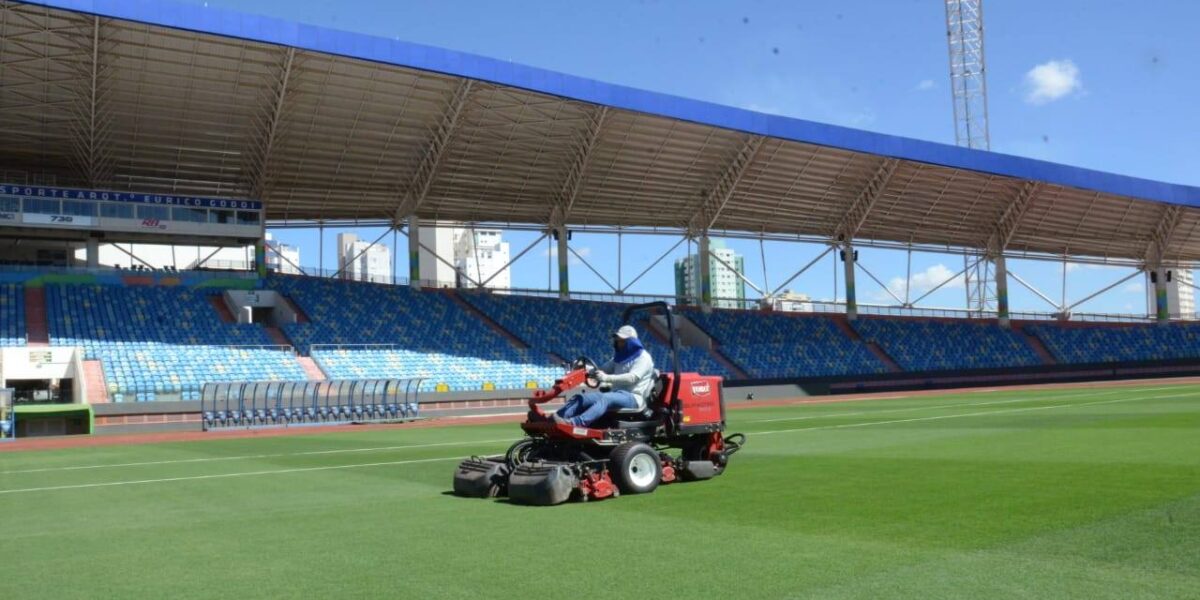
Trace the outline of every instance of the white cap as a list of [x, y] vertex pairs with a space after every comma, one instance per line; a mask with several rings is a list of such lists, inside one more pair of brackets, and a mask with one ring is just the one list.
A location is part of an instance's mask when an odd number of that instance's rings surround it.
[[613, 335], [619, 338], [624, 339], [636, 338], [638, 337], [636, 329], [629, 325], [624, 325], [615, 331]]

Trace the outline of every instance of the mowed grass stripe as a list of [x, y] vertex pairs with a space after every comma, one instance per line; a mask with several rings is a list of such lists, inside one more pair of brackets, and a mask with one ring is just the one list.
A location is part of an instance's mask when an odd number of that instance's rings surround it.
[[[108, 481], [0, 489], [0, 495], [73, 490], [128, 485], [134, 485], [296, 473], [337, 469], [391, 466], [437, 461], [460, 460], [465, 456], [455, 456], [420, 459], [258, 470], [246, 472], [223, 473], [126, 480]], [[1045, 405], [1029, 407], [874, 421], [866, 421], [822, 426], [746, 432], [750, 435], [769, 435], [866, 427], [961, 418], [982, 417], [1025, 412], [1084, 407], [1128, 402], [1198, 396], [1200, 389], [1190, 392], [1144, 396], [1132, 396], [1106, 400]], [[252, 460], [270, 458], [287, 458], [313, 456], [326, 456], [358, 452], [382, 452], [452, 446], [480, 446], [511, 441], [507, 439], [495, 439], [350, 449], [313, 451], [233, 457], [215, 457], [211, 459], [187, 459], [180, 461], [149, 461], [142, 463], [125, 463], [125, 466], [147, 466], [180, 465], [238, 459]], [[1046, 398], [1033, 398], [1021, 400], [1033, 402], [1060, 401], [1062, 397], [1057, 395]], [[959, 408], [965, 405], [943, 405], [927, 407], [931, 409]], [[53, 471], [57, 469], [27, 470], [27, 473]]]
[[462, 460], [461, 456], [420, 459], [335, 465], [243, 472], [225, 473], [164, 478], [78, 484], [5, 490], [0, 490], [0, 495], [53, 491], [72, 490], [119, 486], [204, 480], [313, 472], [346, 469], [403, 465], [455, 460]]
[[457, 446], [505, 442], [511, 439], [498, 439], [399, 445], [342, 449], [305, 451], [282, 453], [227, 456], [169, 460], [66, 466], [11, 470], [4, 470], [3, 474], [20, 474], [103, 469], [186, 464], [305, 456], [315, 456], [357, 453], [380, 452], [423, 448]]
[[769, 435], [810, 431], [817, 431], [861, 427], [975, 417], [1067, 408], [1082, 407], [1139, 401], [1200, 396], [1200, 390], [1191, 392], [1176, 394], [1128, 397], [1096, 401], [1080, 402], [974, 412], [945, 415], [939, 415], [880, 421], [872, 421], [811, 427], [796, 428], [777, 430], [764, 430], [747, 432], [747, 435]]
[[[562, 598], [566, 594], [615, 597], [878, 598], [1186, 598], [1200, 585], [1200, 387], [1171, 386], [1169, 391], [1121, 388], [1026, 391], [865, 402], [754, 408], [729, 412], [730, 431], [746, 431], [751, 439], [724, 475], [711, 481], [665, 486], [653, 494], [542, 509], [450, 496], [450, 455], [487, 451], [483, 442], [497, 438], [496, 451], [521, 435], [515, 424], [419, 429], [367, 429], [310, 436], [217, 440], [132, 447], [22, 453], [21, 469], [248, 455], [306, 453], [300, 456], [0, 476], [12, 488], [211, 475], [229, 477], [0, 496], [7, 520], [9, 593], [13, 598], [266, 598], [281, 597]], [[763, 436], [753, 432], [976, 413], [987, 415]], [[664, 573], [661, 561], [628, 559], [639, 548], [666, 548], [682, 569]], [[842, 421], [751, 423], [755, 419], [820, 414], [841, 413]], [[307, 455], [314, 452], [447, 442], [460, 446]], [[845, 413], [916, 406], [930, 411], [852, 415]], [[258, 477], [240, 474], [314, 467], [339, 467]], [[1011, 400], [1024, 402], [967, 407], [948, 404]], [[358, 464], [417, 460], [421, 463], [357, 468]], [[544, 566], [531, 577], [505, 577], [503, 573], [527, 573], [534, 562]], [[1097, 401], [1145, 396], [1138, 401], [1085, 405]]]
[[[1070, 397], [1090, 397], [1146, 391], [1181, 389], [1186, 385], [1143, 388], [1125, 388], [1105, 391], [1061, 392], [991, 390], [999, 395], [1022, 394], [1017, 398], [979, 402], [946, 404], [946, 401], [979, 394], [975, 391], [945, 396], [928, 396], [886, 397], [852, 402], [857, 411], [845, 412], [847, 405], [836, 401], [825, 404], [810, 404], [779, 407], [748, 407], [743, 411], [753, 413], [803, 410], [806, 415], [748, 420], [749, 423], [781, 422], [933, 410], [948, 408], [1031, 402]], [[272, 453], [247, 454], [228, 456], [208, 456], [192, 458], [53, 466], [26, 468], [12, 468], [6, 460], [0, 460], [0, 474], [8, 475], [120, 468], [149, 467], [165, 465], [200, 464], [214, 462], [266, 459], [328, 454], [380, 452], [428, 447], [459, 446], [507, 441], [514, 438], [444, 442]], [[889, 406], [911, 400], [921, 401], [922, 405], [899, 408], [862, 409], [868, 406]], [[183, 443], [183, 447], [197, 450], [196, 444], [221, 444], [221, 440]], [[22, 454], [21, 459], [51, 454], [51, 452]], [[155, 445], [164, 448], [179, 446], [178, 442]], [[814, 415], [807, 413], [815, 410], [833, 411]], [[123, 457], [129, 453], [119, 447], [115, 450]], [[424, 431], [451, 431], [449, 427]], [[734, 422], [740, 421], [739, 414], [733, 414]], [[319, 442], [321, 438], [307, 438]]]
[[862, 410], [851, 412], [833, 412], [825, 414], [809, 415], [750, 420], [751, 423], [770, 423], [818, 419], [822, 418], [885, 414], [920, 411], [933, 409], [996, 405], [1040, 401], [1050, 399], [1061, 399], [1075, 397], [1091, 397], [1112, 395], [1124, 392], [1118, 391], [1109, 391], [1096, 393], [1079, 393], [1049, 396], [1021, 397], [1002, 400], [993, 400], [978, 402], [954, 403], [939, 403], [899, 408], [888, 408], [872, 410]]

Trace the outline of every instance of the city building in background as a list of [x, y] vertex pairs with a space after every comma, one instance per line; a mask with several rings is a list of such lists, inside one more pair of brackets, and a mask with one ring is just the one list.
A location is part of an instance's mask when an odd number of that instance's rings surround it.
[[420, 233], [421, 244], [420, 259], [421, 278], [425, 285], [435, 287], [474, 287], [468, 279], [480, 282], [490, 279], [485, 287], [495, 290], [505, 290], [511, 288], [511, 271], [506, 269], [501, 272], [510, 260], [510, 244], [504, 241], [500, 229], [472, 229], [457, 227], [442, 227], [424, 226]]
[[372, 244], [351, 233], [341, 233], [337, 235], [338, 258], [338, 268], [342, 273], [341, 278], [357, 281], [366, 281], [380, 283], [393, 283], [391, 254], [388, 246], [381, 243]]
[[788, 290], [784, 290], [783, 292], [770, 298], [768, 308], [771, 310], [779, 312], [812, 312], [813, 306], [809, 295]]
[[[738, 274], [745, 275], [744, 257], [729, 249], [719, 240], [710, 240], [709, 246], [710, 252], [720, 260], [709, 259], [710, 284], [714, 308], [742, 308], [746, 297], [744, 280]], [[696, 304], [701, 295], [700, 268], [700, 258], [698, 252], [675, 261], [675, 293], [678, 304]], [[722, 264], [722, 261], [733, 267], [736, 272]]]
[[504, 268], [509, 262], [510, 244], [502, 240], [502, 232], [497, 229], [479, 229], [473, 230], [456, 228], [451, 230], [454, 241], [454, 263], [458, 273], [458, 286], [463, 287], [473, 286], [471, 280], [482, 283], [486, 282], [487, 289], [500, 290], [508, 290], [511, 286], [511, 271]]
[[455, 242], [454, 229], [446, 227], [436, 227], [427, 225], [420, 228], [419, 238], [422, 245], [419, 252], [420, 278], [425, 285], [432, 287], [456, 287], [457, 279], [454, 255]]
[[[265, 236], [266, 254], [266, 262], [268, 270], [279, 273], [290, 274], [300, 274], [300, 251], [299, 247], [283, 243], [273, 238], [272, 234], [268, 232]], [[249, 264], [248, 268], [253, 267]]]

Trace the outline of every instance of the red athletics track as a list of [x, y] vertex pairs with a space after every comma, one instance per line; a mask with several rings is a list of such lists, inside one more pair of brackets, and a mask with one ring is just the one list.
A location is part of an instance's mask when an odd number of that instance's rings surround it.
[[[209, 440], [312, 435], [359, 430], [412, 429], [433, 427], [479, 425], [522, 421], [524, 412], [490, 416], [465, 416], [445, 417], [400, 424], [352, 425], [347, 424], [235, 430], [149, 433], [112, 435], [68, 436], [18, 440], [0, 443], [0, 453], [31, 450]], [[727, 407], [734, 410], [743, 408], [836, 403], [880, 399], [894, 399], [955, 394], [1006, 391], [1125, 387], [1152, 384], [1179, 385], [1200, 384], [1200, 377], [1187, 377], [1074, 383], [990, 387], [867, 393], [730, 403]]]

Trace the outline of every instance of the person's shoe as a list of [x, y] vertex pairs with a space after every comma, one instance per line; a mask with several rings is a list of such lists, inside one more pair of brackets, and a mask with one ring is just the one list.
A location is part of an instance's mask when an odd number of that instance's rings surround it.
[[563, 417], [557, 413], [552, 413], [551, 419], [555, 424], [564, 425], [571, 425], [570, 421]]

